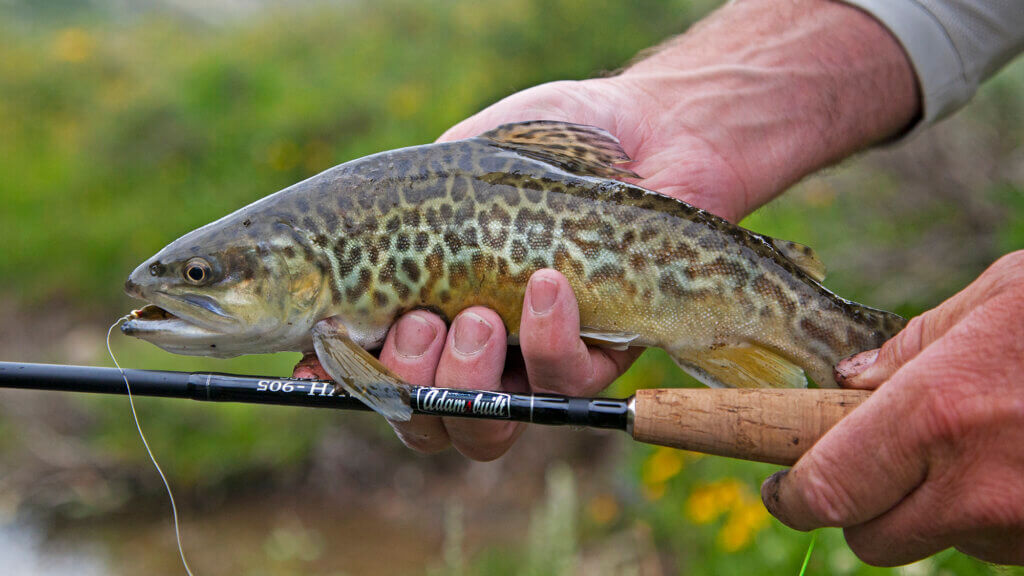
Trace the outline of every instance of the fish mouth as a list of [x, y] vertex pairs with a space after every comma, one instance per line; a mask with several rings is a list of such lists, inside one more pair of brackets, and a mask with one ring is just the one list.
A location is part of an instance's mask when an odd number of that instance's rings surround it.
[[189, 335], [196, 337], [222, 335], [222, 333], [198, 325], [154, 304], [149, 304], [130, 313], [127, 321], [122, 324], [121, 329], [123, 334], [146, 339], [147, 336], [153, 336], [170, 334]]

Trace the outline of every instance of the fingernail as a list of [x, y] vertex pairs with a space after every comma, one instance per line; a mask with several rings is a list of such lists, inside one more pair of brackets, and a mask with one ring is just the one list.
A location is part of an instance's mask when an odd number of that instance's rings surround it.
[[539, 277], [531, 280], [529, 285], [530, 293], [530, 308], [536, 314], [544, 314], [550, 311], [554, 304], [558, 294], [559, 288], [558, 284], [549, 278]]
[[453, 342], [455, 350], [464, 355], [471, 355], [481, 351], [493, 332], [493, 326], [474, 312], [466, 312], [459, 316], [455, 324]]
[[403, 316], [396, 325], [395, 343], [396, 353], [406, 358], [418, 358], [425, 353], [437, 335], [437, 328], [431, 323], [416, 313]]
[[789, 470], [779, 470], [767, 478], [761, 487], [761, 494], [762, 500], [767, 510], [774, 516], [778, 517], [778, 509], [780, 500], [779, 493], [780, 480], [785, 477]]
[[872, 365], [878, 357], [879, 352], [878, 348], [858, 353], [842, 360], [838, 363], [835, 369], [835, 373], [837, 381], [841, 382], [859, 375]]

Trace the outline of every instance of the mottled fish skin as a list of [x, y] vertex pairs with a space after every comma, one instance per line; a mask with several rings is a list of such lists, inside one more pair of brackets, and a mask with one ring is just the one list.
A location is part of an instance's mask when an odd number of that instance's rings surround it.
[[[177, 241], [202, 246], [237, 246], [241, 239], [249, 239], [253, 248], [231, 248], [237, 263], [256, 276], [274, 273], [256, 253], [271, 251], [288, 271], [307, 323], [333, 316], [343, 318], [352, 338], [365, 349], [380, 346], [390, 325], [405, 311], [427, 308], [449, 319], [470, 305], [484, 305], [497, 311], [515, 339], [528, 278], [539, 268], [556, 268], [568, 278], [579, 302], [581, 325], [596, 331], [638, 334], [630, 345], [663, 347], [685, 368], [700, 378], [702, 357], [715, 350], [753, 344], [794, 362], [820, 385], [832, 385], [832, 368], [840, 358], [879, 346], [905, 324], [900, 317], [844, 300], [823, 287], [777, 249], [770, 238], [744, 229], [686, 203], [610, 178], [585, 175], [484, 137], [388, 151], [345, 163], [265, 198]], [[252, 348], [311, 350], [301, 325], [293, 333]]]
[[565, 274], [577, 295], [582, 325], [602, 331], [638, 333], [633, 345], [663, 347], [684, 364], [708, 350], [745, 342], [758, 344], [794, 361], [819, 383], [830, 383], [832, 366], [842, 357], [878, 346], [902, 327], [902, 318], [845, 300], [829, 292], [776, 250], [768, 239], [685, 203], [627, 183], [573, 173], [500, 146], [483, 138], [413, 147], [373, 155], [338, 166], [223, 218], [202, 240], [207, 243], [247, 236], [255, 242], [270, 238], [291, 269], [307, 268], [310, 286], [326, 286], [315, 302], [318, 317], [341, 316], [361, 346], [377, 347], [398, 315], [422, 307], [451, 318], [471, 304], [494, 308], [515, 337], [528, 277], [539, 268], [554, 268]]

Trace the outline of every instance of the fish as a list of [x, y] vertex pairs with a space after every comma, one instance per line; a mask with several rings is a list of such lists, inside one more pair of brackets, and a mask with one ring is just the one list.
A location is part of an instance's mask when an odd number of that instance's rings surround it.
[[582, 337], [587, 343], [615, 349], [656, 347], [664, 349], [681, 368], [708, 386], [769, 387], [835, 386], [832, 369], [839, 359], [880, 346], [906, 324], [900, 316], [843, 299], [823, 286], [824, 268], [811, 248], [752, 232], [690, 204], [621, 180], [638, 176], [623, 165], [631, 161], [616, 138], [602, 128], [549, 120], [506, 124], [472, 138], [391, 150], [346, 162], [263, 198], [177, 239], [133, 270], [125, 284], [126, 293], [149, 303], [122, 325], [122, 333], [145, 340], [173, 353], [220, 357], [287, 351], [315, 353], [326, 372], [348, 392], [391, 420], [408, 420], [410, 387], [372, 355], [398, 317], [413, 309], [429, 309], [449, 320], [471, 305], [484, 305], [499, 313], [515, 345], [528, 278], [538, 269], [554, 268], [566, 276], [578, 299]]

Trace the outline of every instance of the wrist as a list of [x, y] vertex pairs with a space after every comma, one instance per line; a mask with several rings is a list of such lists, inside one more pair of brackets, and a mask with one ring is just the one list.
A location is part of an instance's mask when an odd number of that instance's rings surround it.
[[645, 125], [653, 132], [640, 138], [660, 138], [671, 146], [701, 143], [722, 160], [723, 168], [733, 171], [737, 186], [718, 192], [732, 196], [722, 203], [733, 205], [738, 217], [752, 211], [807, 174], [905, 130], [919, 113], [920, 108], [916, 77], [900, 45], [879, 22], [857, 9], [840, 3], [821, 0], [750, 0], [729, 4], [613, 79], [634, 103], [632, 107], [643, 111]]

